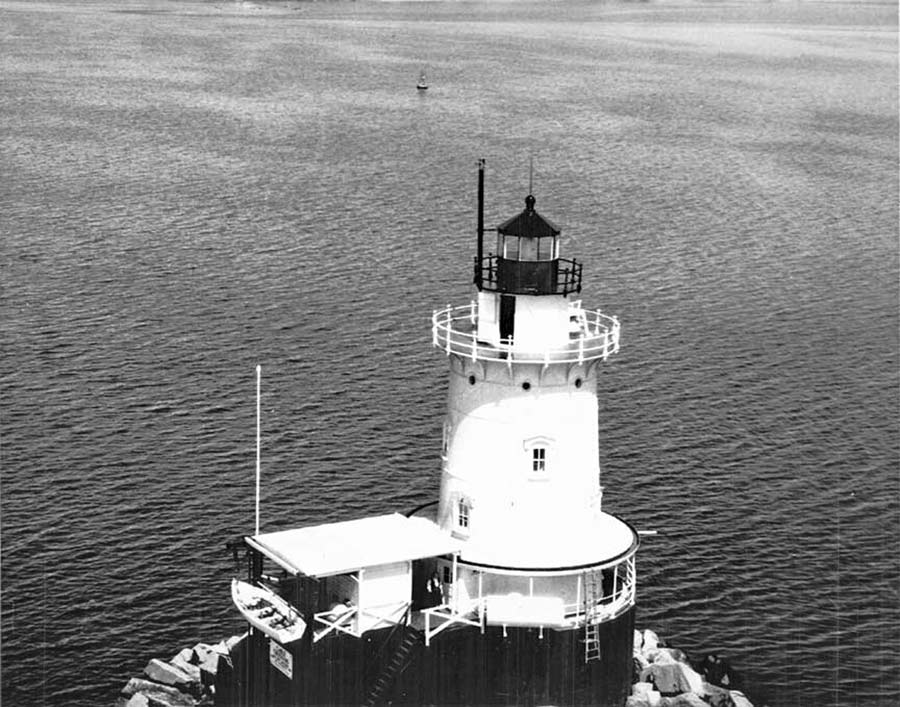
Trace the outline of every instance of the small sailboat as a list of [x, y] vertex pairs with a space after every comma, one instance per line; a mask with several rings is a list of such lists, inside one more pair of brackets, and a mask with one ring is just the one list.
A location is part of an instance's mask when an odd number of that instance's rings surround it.
[[232, 599], [237, 608], [250, 624], [281, 644], [285, 644], [301, 639], [306, 629], [306, 623], [294, 607], [269, 589], [232, 578]]
[[423, 91], [428, 89], [428, 86], [424, 69], [421, 73], [416, 87], [418, 91]]

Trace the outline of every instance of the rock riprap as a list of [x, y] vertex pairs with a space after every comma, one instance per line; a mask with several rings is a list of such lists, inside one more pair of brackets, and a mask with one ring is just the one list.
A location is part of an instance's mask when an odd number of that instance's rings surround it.
[[647, 629], [643, 631], [635, 631], [633, 660], [634, 670], [634, 682], [631, 695], [626, 702], [626, 707], [754, 707], [746, 695], [739, 690], [735, 676], [727, 661], [713, 654], [705, 657], [696, 665], [692, 665], [687, 655], [679, 649], [667, 647], [654, 631]]
[[214, 705], [216, 676], [223, 663], [231, 666], [231, 649], [243, 637], [234, 636], [214, 644], [197, 643], [193, 648], [182, 649], [169, 662], [155, 658], [149, 661], [141, 677], [134, 677], [129, 680], [116, 702], [116, 707], [210, 707]]

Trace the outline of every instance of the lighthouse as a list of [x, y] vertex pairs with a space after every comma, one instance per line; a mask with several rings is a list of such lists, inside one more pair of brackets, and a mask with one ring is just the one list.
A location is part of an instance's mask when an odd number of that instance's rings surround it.
[[233, 580], [234, 599], [251, 628], [235, 654], [234, 669], [216, 686], [224, 704], [592, 705], [621, 707], [631, 690], [638, 534], [627, 522], [604, 510], [599, 457], [599, 369], [619, 349], [620, 325], [615, 317], [582, 305], [582, 263], [561, 256], [561, 230], [537, 211], [534, 194], [527, 194], [523, 209], [489, 232], [484, 227], [484, 160], [478, 164], [477, 236], [471, 302], [439, 309], [432, 316], [432, 344], [445, 358], [449, 375], [440, 464], [440, 497], [411, 511], [245, 536], [247, 581]]
[[433, 316], [433, 345], [445, 353], [449, 370], [448, 398], [443, 430], [441, 485], [437, 516], [440, 527], [462, 541], [457, 556], [441, 565], [453, 612], [475, 602], [487, 627], [498, 627], [508, 639], [512, 630], [520, 632], [519, 650], [545, 652], [547, 671], [522, 677], [540, 682], [517, 698], [536, 702], [603, 704], [606, 692], [614, 705], [618, 692], [611, 684], [630, 670], [636, 580], [635, 560], [639, 537], [631, 525], [603, 510], [598, 439], [598, 371], [619, 348], [620, 324], [616, 318], [581, 305], [582, 264], [561, 256], [561, 230], [537, 211], [535, 196], [527, 194], [524, 209], [498, 226], [491, 251], [485, 254], [484, 203], [484, 161], [479, 166], [477, 249], [474, 265], [476, 300], [436, 311]]

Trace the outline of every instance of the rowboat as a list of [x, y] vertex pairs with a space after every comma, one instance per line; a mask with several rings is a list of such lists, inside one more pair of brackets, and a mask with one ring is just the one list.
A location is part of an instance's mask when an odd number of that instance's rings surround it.
[[281, 644], [285, 644], [298, 640], [304, 635], [306, 623], [294, 607], [269, 589], [233, 578], [231, 587], [233, 603], [250, 624]]

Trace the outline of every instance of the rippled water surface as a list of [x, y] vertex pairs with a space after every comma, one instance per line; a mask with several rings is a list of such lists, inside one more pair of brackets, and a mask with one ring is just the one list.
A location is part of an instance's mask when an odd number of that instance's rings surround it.
[[[263, 365], [263, 530], [411, 508], [436, 496], [445, 364], [430, 348], [431, 309], [468, 300], [475, 222], [475, 158], [487, 158], [487, 222], [494, 225], [521, 209], [532, 155], [538, 209], [563, 227], [565, 254], [585, 260], [586, 301], [622, 318], [623, 348], [601, 375], [601, 446], [606, 508], [659, 535], [646, 539], [640, 555], [639, 620], [691, 653], [718, 651], [741, 668], [758, 705], [892, 706], [896, 700], [900, 519], [898, 469], [898, 133], [896, 4], [274, 3], [199, 2], [63, 3], [0, 1], [3, 78], [0, 82], [2, 354], [2, 699], [13, 705], [110, 705], [124, 682], [151, 658], [241, 630], [226, 589], [232, 566], [224, 541], [253, 528], [256, 363]], [[423, 66], [432, 85], [425, 96], [413, 89]]]

